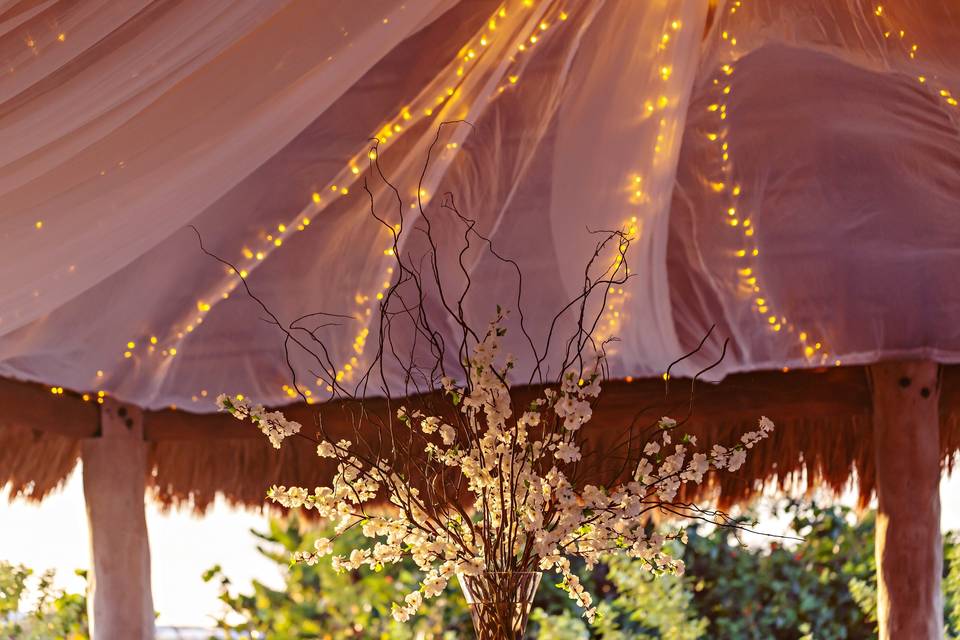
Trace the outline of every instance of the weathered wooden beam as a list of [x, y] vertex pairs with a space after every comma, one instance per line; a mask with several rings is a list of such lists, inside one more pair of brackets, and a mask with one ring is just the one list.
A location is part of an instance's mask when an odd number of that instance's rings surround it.
[[53, 394], [48, 386], [5, 378], [0, 378], [0, 428], [9, 427], [23, 427], [42, 432], [48, 432], [74, 438], [85, 438], [94, 436], [98, 428], [99, 419], [97, 402], [84, 402], [81, 396], [73, 393]]
[[151, 588], [150, 554], [144, 507], [145, 486], [147, 471], [147, 444], [143, 440], [142, 415], [139, 409], [123, 405], [108, 399], [101, 407], [102, 434], [96, 438], [84, 440], [82, 444], [83, 482], [91, 544], [92, 564], [88, 602], [91, 638], [95, 640], [147, 640], [154, 638], [154, 613]]
[[[750, 422], [763, 414], [790, 419], [836, 419], [848, 416], [869, 414], [870, 396], [863, 367], [848, 367], [817, 371], [763, 372], [733, 374], [718, 384], [697, 382], [693, 400], [694, 422]], [[648, 415], [684, 415], [690, 404], [691, 380], [675, 379], [667, 386], [662, 379], [640, 379], [631, 382], [612, 380], [605, 383], [594, 421], [611, 428], [627, 423], [643, 408]], [[145, 411], [145, 438], [150, 441], [260, 438], [260, 433], [223, 414], [197, 414], [179, 410]], [[282, 408], [287, 417], [307, 426], [313, 424], [317, 410], [329, 420], [338, 421], [343, 412], [335, 405], [297, 403]], [[367, 410], [373, 414], [386, 411], [386, 403], [378, 398], [367, 402]], [[536, 387], [520, 387], [515, 392], [522, 397], [534, 396], [540, 389]], [[394, 400], [398, 406], [404, 400]]]
[[[871, 402], [865, 367], [853, 366], [818, 370], [768, 371], [732, 374], [718, 384], [698, 383], [694, 407], [697, 418], [719, 421], [741, 421], [759, 414], [777, 415], [782, 419], [835, 419], [846, 416], [871, 414]], [[21, 427], [80, 439], [96, 436], [99, 426], [98, 404], [93, 401], [84, 401], [79, 393], [67, 390], [63, 395], [50, 394], [50, 387], [34, 383], [0, 378], [0, 427]], [[144, 411], [144, 434], [147, 441], [161, 441], [257, 438], [257, 432], [246, 429], [226, 415], [168, 409]], [[606, 382], [601, 411], [612, 419], [632, 414], [640, 406], [681, 409], [688, 398], [690, 380], [678, 379], [671, 381], [669, 397], [664, 395], [664, 384], [662, 379], [638, 379], [629, 383], [621, 379]], [[944, 366], [940, 397], [941, 417], [960, 418], [960, 366]], [[308, 424], [318, 406], [299, 403], [283, 408], [293, 418]]]
[[939, 487], [940, 481], [939, 403], [940, 387], [938, 364], [931, 362], [892, 362], [869, 366], [872, 385], [874, 445], [877, 499], [876, 552], [880, 640], [938, 640], [943, 637], [943, 606], [941, 586], [942, 558]]

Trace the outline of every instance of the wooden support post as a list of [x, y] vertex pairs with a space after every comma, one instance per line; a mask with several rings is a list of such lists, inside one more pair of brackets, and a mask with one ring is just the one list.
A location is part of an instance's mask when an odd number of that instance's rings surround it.
[[870, 366], [872, 388], [877, 497], [876, 554], [878, 592], [878, 620], [881, 640], [940, 640], [943, 636], [943, 602], [941, 586], [942, 544], [940, 529], [940, 501], [939, 390], [938, 365], [932, 361], [882, 363]]
[[154, 614], [152, 598], [149, 546], [144, 507], [144, 496], [147, 467], [147, 446], [143, 438], [143, 423], [141, 410], [108, 399], [101, 407], [101, 437], [84, 440], [82, 444], [83, 482], [91, 544], [92, 566], [88, 603], [91, 640], [147, 640], [154, 638]]

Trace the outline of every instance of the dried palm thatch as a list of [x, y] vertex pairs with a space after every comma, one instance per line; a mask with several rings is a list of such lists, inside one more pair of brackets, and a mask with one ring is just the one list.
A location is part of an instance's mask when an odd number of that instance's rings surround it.
[[80, 438], [94, 436], [98, 428], [99, 412], [96, 404], [87, 403], [77, 398], [63, 396], [64, 402], [57, 402], [58, 396], [52, 395], [48, 388], [6, 380], [0, 380], [0, 477], [0, 487], [7, 487], [11, 496], [20, 496], [30, 500], [39, 501], [61, 486], [75, 466], [80, 454]]
[[[875, 490], [870, 390], [866, 367], [843, 367], [819, 371], [765, 372], [731, 375], [719, 384], [698, 383], [691, 401], [689, 380], [671, 380], [668, 393], [662, 380], [608, 381], [587, 429], [589, 452], [583, 463], [602, 469], [618, 464], [613, 453], [631, 421], [643, 428], [662, 415], [690, 418], [680, 429], [706, 444], [734, 442], [745, 432], [754, 429], [759, 415], [768, 415], [778, 425], [771, 438], [754, 449], [740, 472], [715, 475], [688, 499], [718, 497], [721, 508], [749, 500], [767, 487], [795, 490], [826, 489], [837, 493], [853, 485], [865, 503]], [[327, 481], [332, 474], [307, 440], [290, 439], [279, 452], [255, 429], [223, 414], [194, 414], [177, 410], [144, 413], [144, 436], [150, 444], [150, 476], [147, 481], [155, 499], [164, 505], [206, 510], [219, 495], [235, 506], [262, 507], [266, 489], [272, 484], [313, 486]], [[67, 393], [55, 394], [40, 386], [2, 379], [0, 395], [0, 484], [8, 487], [12, 496], [39, 501], [60, 485], [72, 471], [78, 459], [81, 438], [96, 437], [100, 426], [97, 405]], [[941, 462], [947, 468], [960, 446], [960, 367], [943, 367], [941, 397]], [[287, 416], [302, 423], [307, 432], [319, 414], [330, 433], [350, 432], [344, 405], [297, 405], [284, 408]], [[364, 403], [367, 412], [389, 412], [385, 400]], [[521, 397], [535, 393], [536, 389], [520, 389]]]

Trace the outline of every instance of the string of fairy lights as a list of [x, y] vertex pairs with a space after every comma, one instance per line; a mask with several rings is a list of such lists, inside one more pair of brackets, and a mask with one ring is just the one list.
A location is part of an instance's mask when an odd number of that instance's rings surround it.
[[[621, 222], [619, 230], [622, 234], [612, 268], [613, 273], [621, 267], [624, 253], [631, 243], [639, 239], [642, 233], [642, 218], [638, 215], [651, 201], [644, 187], [645, 177], [641, 171], [636, 170], [625, 176], [623, 189], [630, 212]], [[603, 341], [616, 335], [627, 318], [628, 301], [631, 297], [630, 290], [622, 285], [608, 286], [606, 305], [596, 330], [598, 340]], [[645, 119], [659, 116], [657, 133], [652, 151], [654, 165], [658, 160], [664, 141], [664, 129], [669, 122], [662, 113], [675, 103], [665, 93], [657, 92], [657, 96], [644, 101], [641, 117]], [[657, 55], [665, 54], [683, 26], [680, 19], [671, 19], [655, 42]], [[656, 66], [660, 81], [667, 83], [672, 75], [672, 65], [663, 64]], [[616, 343], [609, 343], [608, 355], [616, 355]], [[629, 266], [623, 268], [623, 276], [629, 275]]]
[[[910, 60], [918, 60], [920, 53], [920, 46], [907, 33], [903, 26], [893, 19], [882, 3], [874, 7], [873, 13], [884, 39], [899, 46], [902, 52], [907, 55]], [[938, 97], [941, 103], [954, 110], [960, 110], [960, 103], [948, 87], [940, 82], [938, 76], [921, 73], [913, 77], [916, 81], [934, 95]]]
[[[764, 319], [771, 332], [783, 332], [795, 336], [804, 358], [810, 364], [840, 366], [843, 362], [838, 358], [832, 358], [822, 337], [816, 337], [775, 309], [772, 299], [762, 289], [758, 269], [759, 248], [755, 238], [755, 229], [749, 216], [738, 205], [743, 195], [743, 188], [735, 179], [734, 164], [728, 143], [729, 129], [726, 125], [727, 111], [726, 97], [732, 92], [732, 79], [735, 69], [737, 39], [730, 29], [728, 20], [728, 29], [721, 31], [721, 40], [728, 46], [730, 63], [722, 65], [712, 81], [719, 91], [719, 98], [706, 109], [715, 116], [714, 130], [705, 135], [714, 146], [721, 161], [720, 174], [708, 184], [714, 192], [728, 194], [723, 212], [726, 222], [737, 232], [742, 244], [733, 253], [740, 263], [736, 270], [739, 290], [751, 299], [751, 309]], [[882, 5], [876, 5], [873, 11], [885, 40], [898, 43], [904, 54], [911, 60], [917, 60], [920, 48], [892, 18]], [[929, 88], [946, 106], [957, 109], [960, 105], [949, 89], [938, 82], [935, 76], [920, 74], [914, 77], [919, 84]], [[742, 0], [735, 0], [727, 10], [731, 16], [742, 6]]]
[[[463, 84], [498, 38], [514, 36], [509, 65], [491, 100], [521, 83], [523, 56], [570, 17], [570, 9], [555, 0], [521, 0], [501, 4], [428, 86], [373, 133], [382, 151], [404, 132], [437, 115], [460, 96]], [[830, 354], [822, 337], [816, 337], [777, 310], [761, 283], [755, 229], [748, 212], [742, 210], [743, 189], [736, 179], [729, 143], [728, 104], [738, 51], [730, 20], [719, 36], [729, 50], [729, 63], [722, 65], [712, 80], [720, 97], [706, 108], [716, 120], [707, 136], [721, 160], [719, 174], [709, 181], [710, 190], [726, 196], [722, 216], [739, 238], [741, 246], [734, 251], [738, 289], [751, 300], [751, 309], [763, 319], [771, 332], [793, 335], [806, 361], [815, 364], [830, 364]], [[228, 299], [241, 281], [235, 276], [248, 277], [271, 253], [280, 248], [296, 233], [306, 231], [316, 216], [337, 199], [349, 195], [350, 189], [366, 162], [377, 158], [378, 150], [366, 148], [354, 154], [328, 183], [311, 194], [309, 202], [296, 216], [241, 247], [238, 261], [239, 274], [226, 268], [224, 280], [197, 301], [189, 316], [162, 335], [149, 335], [127, 341], [120, 350], [123, 359], [161, 356], [168, 367], [187, 336], [197, 329], [219, 300]], [[354, 294], [354, 316], [362, 325], [353, 336], [350, 358], [329, 374], [339, 382], [348, 381], [361, 366], [369, 333], [368, 322], [392, 281], [393, 234], [383, 231], [383, 277], [377, 289]], [[607, 305], [598, 332], [601, 337], [614, 335], [625, 320], [629, 291], [621, 286], [609, 288]], [[918, 59], [920, 48], [892, 18], [882, 5], [876, 5], [873, 12], [885, 40], [897, 43], [910, 60]], [[649, 203], [640, 171], [626, 175], [624, 189], [628, 203], [635, 211]], [[933, 76], [915, 75], [916, 81], [933, 92], [948, 107], [960, 109], [957, 98]], [[642, 116], [650, 118], [660, 113], [659, 128], [668, 126], [662, 113], [672, 102], [664, 93], [644, 101]], [[622, 220], [623, 244], [638, 239], [642, 231], [642, 218], [632, 213]], [[666, 52], [683, 24], [672, 19], [658, 38], [657, 51]], [[105, 372], [97, 369], [91, 385], [99, 391], [81, 394], [84, 400], [102, 402], [108, 393], [103, 387]], [[301, 393], [312, 403], [315, 391], [302, 384], [297, 388], [285, 383], [280, 389], [292, 399]], [[662, 64], [656, 69], [662, 81], [667, 82], [673, 73], [671, 64]], [[730, 17], [741, 8], [743, 0], [735, 0], [725, 9]], [[661, 130], [655, 139], [654, 162], [661, 149], [664, 137]], [[315, 390], [333, 391], [327, 380], [317, 378]], [[204, 388], [191, 398], [195, 403], [211, 395]], [[521, 33], [517, 30], [534, 16], [534, 26]], [[63, 395], [63, 387], [50, 387], [53, 395]], [[37, 231], [43, 230], [45, 222], [36, 219], [34, 226]], [[451, 141], [446, 148], [455, 150], [459, 143]], [[56, 40], [64, 42], [67, 34], [61, 32]], [[421, 198], [426, 203], [430, 194], [421, 191]], [[839, 366], [842, 362], [835, 358], [831, 364]], [[35, 48], [37, 43], [27, 42], [28, 47]]]
[[[822, 337], [816, 337], [808, 330], [800, 326], [777, 309], [771, 295], [764, 290], [759, 271], [760, 249], [756, 240], [755, 227], [749, 213], [742, 204], [744, 195], [743, 187], [736, 179], [735, 165], [729, 145], [730, 129], [727, 122], [728, 112], [728, 98], [732, 91], [732, 82], [738, 57], [737, 38], [732, 30], [732, 20], [728, 20], [720, 34], [721, 46], [727, 47], [727, 63], [721, 65], [711, 81], [718, 98], [706, 107], [713, 121], [705, 134], [720, 160], [718, 174], [708, 181], [708, 189], [724, 198], [721, 215], [738, 239], [740, 246], [732, 251], [736, 261], [735, 274], [739, 293], [750, 300], [751, 310], [760, 317], [770, 332], [793, 336], [805, 360], [810, 364], [825, 365], [830, 363], [830, 354]], [[728, 15], [734, 15], [743, 5], [742, 0], [735, 0], [727, 9]], [[842, 360], [834, 359], [832, 364], [839, 366]]]
[[[240, 273], [225, 267], [224, 278], [196, 301], [196, 306], [183, 321], [176, 323], [166, 332], [128, 340], [120, 351], [124, 360], [152, 357], [162, 357], [161, 368], [169, 367], [188, 336], [197, 329], [219, 301], [228, 299], [241, 282], [296, 233], [305, 231], [317, 215], [333, 202], [348, 195], [351, 187], [364, 167], [405, 132], [428, 119], [439, 120], [442, 113], [459, 98], [470, 73], [501, 38], [513, 39], [503, 43], [509, 51], [503, 79], [491, 99], [520, 85], [524, 56], [569, 19], [571, 12], [556, 0], [511, 0], [501, 4], [423, 91], [375, 130], [371, 137], [378, 139], [376, 148], [367, 147], [355, 153], [329, 183], [313, 192], [308, 203], [293, 219], [278, 224], [274, 230], [262, 231], [256, 241], [248, 242], [240, 250], [240, 258], [234, 261]], [[353, 300], [355, 307], [353, 315], [362, 325], [353, 336], [350, 357], [336, 370], [327, 373], [339, 382], [348, 381], [361, 366], [369, 332], [368, 323], [384, 293], [390, 287], [393, 274], [393, 235], [385, 229], [382, 234], [384, 267], [381, 282], [375, 290], [356, 293]], [[314, 390], [304, 383], [282, 385], [281, 390], [287, 397], [296, 398], [301, 392], [310, 404], [319, 390], [332, 391], [330, 381], [317, 377]], [[83, 400], [103, 402], [107, 392], [102, 389], [93, 394], [83, 394]], [[103, 370], [98, 370], [92, 381], [94, 387], [102, 387], [105, 376]], [[207, 389], [202, 389], [191, 398], [194, 403], [211, 396]], [[418, 195], [423, 202], [428, 202], [429, 194], [422, 190]], [[54, 395], [63, 394], [62, 387], [50, 387]], [[452, 151], [459, 146], [455, 141], [445, 146]], [[37, 230], [43, 229], [43, 222], [38, 220], [35, 225]], [[396, 223], [394, 232], [401, 231]]]

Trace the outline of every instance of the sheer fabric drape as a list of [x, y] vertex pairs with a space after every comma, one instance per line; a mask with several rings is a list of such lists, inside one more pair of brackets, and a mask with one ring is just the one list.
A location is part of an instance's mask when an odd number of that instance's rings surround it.
[[[140, 405], [210, 411], [217, 392], [244, 393], [270, 404], [294, 400], [281, 335], [237, 288], [237, 277], [201, 252], [193, 224], [208, 248], [245, 271], [252, 289], [285, 321], [319, 310], [349, 316], [322, 329], [343, 378], [349, 381], [370, 357], [377, 295], [390, 280], [389, 232], [371, 216], [362, 180], [367, 179], [377, 208], [400, 220], [390, 190], [368, 173], [371, 138], [380, 137], [379, 161], [401, 195], [405, 228], [417, 226], [416, 195], [427, 151], [444, 121], [469, 120], [443, 126], [422, 185], [427, 214], [453, 240], [457, 231], [438, 205], [445, 192], [524, 271], [526, 323], [537, 340], [555, 311], [576, 292], [599, 229], [621, 229], [630, 236], [631, 283], [613, 293], [600, 330], [621, 340], [610, 345], [613, 376], [655, 376], [717, 324], [705, 354], [680, 365], [689, 374], [718, 356], [721, 337], [731, 336], [731, 347], [715, 378], [735, 370], [822, 366], [910, 355], [957, 361], [960, 339], [954, 322], [960, 301], [952, 281], [960, 243], [957, 111], [960, 12], [947, 2], [764, 1], [631, 3], [606, 1], [313, 3], [277, 2], [132, 3], [13, 3], [0, 14], [0, 172], [0, 374], [95, 393], [100, 390]], [[474, 251], [466, 264], [476, 292], [466, 300], [467, 314], [479, 325], [515, 296], [517, 279], [502, 263]], [[294, 352], [297, 381], [319, 401], [326, 396], [314, 362]], [[460, 286], [456, 254], [441, 256], [450, 286]], [[530, 356], [518, 339], [510, 344], [523, 369]], [[420, 251], [413, 233], [404, 250]]]

